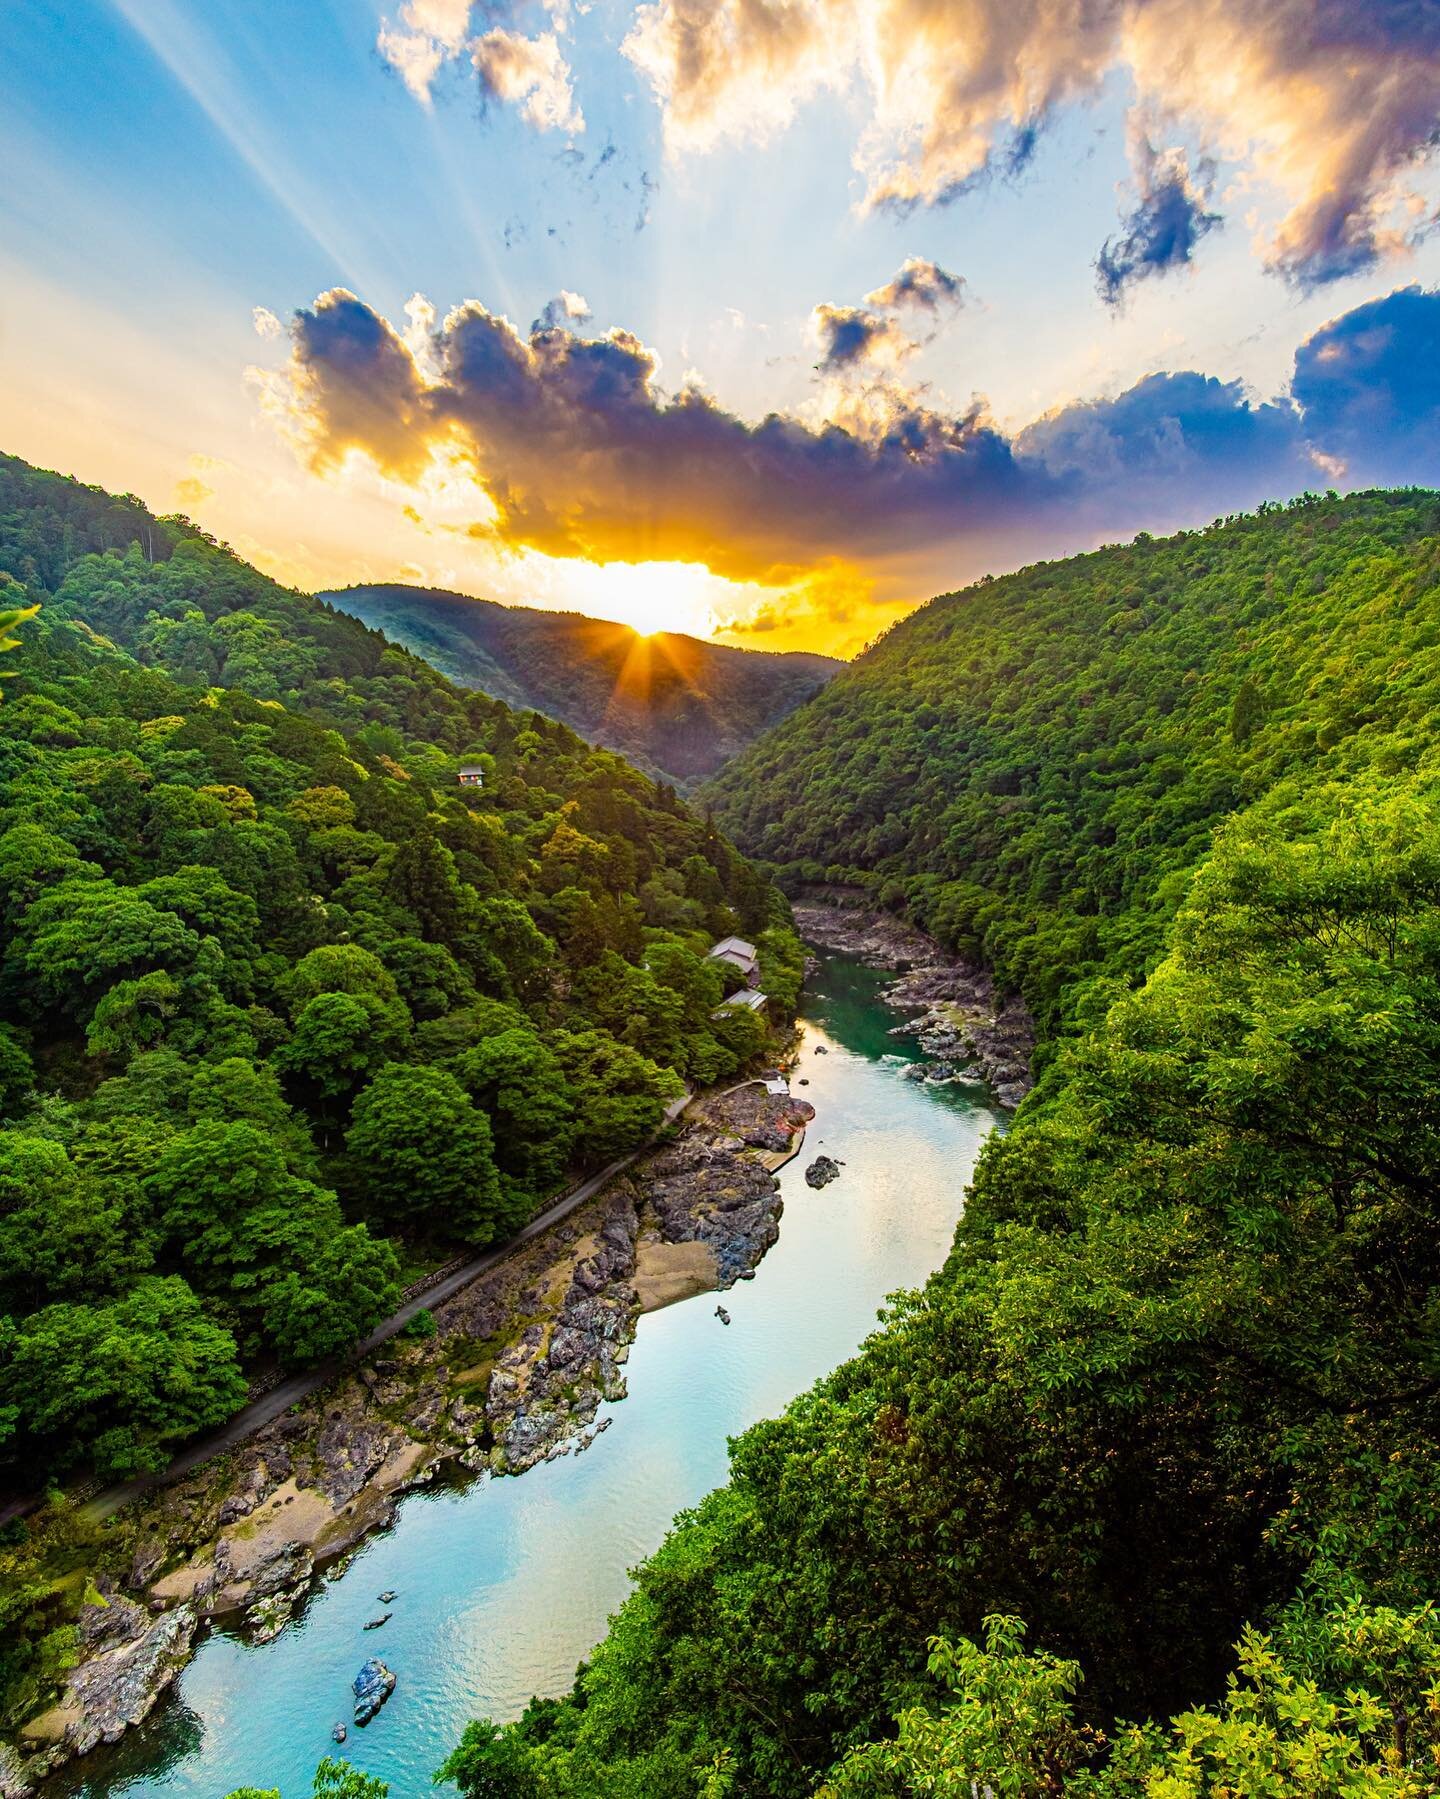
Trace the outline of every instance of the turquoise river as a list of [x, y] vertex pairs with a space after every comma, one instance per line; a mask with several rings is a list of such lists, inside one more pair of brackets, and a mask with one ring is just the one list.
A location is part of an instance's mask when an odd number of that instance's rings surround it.
[[[727, 1439], [770, 1414], [848, 1356], [868, 1333], [887, 1294], [919, 1283], [944, 1259], [978, 1150], [998, 1119], [980, 1088], [906, 1081], [907, 1042], [887, 1035], [897, 1016], [879, 1003], [880, 973], [841, 959], [826, 960], [806, 999], [796, 1088], [818, 1108], [803, 1153], [781, 1173], [785, 1207], [780, 1238], [752, 1280], [725, 1296], [731, 1327], [717, 1319], [713, 1294], [643, 1317], [628, 1365], [629, 1398], [607, 1408], [613, 1423], [584, 1456], [567, 1456], [514, 1478], [427, 1489], [405, 1499], [393, 1528], [367, 1542], [342, 1580], [322, 1584], [296, 1622], [273, 1643], [255, 1648], [222, 1631], [208, 1637], [168, 1698], [139, 1732], [50, 1783], [46, 1799], [148, 1795], [216, 1799], [247, 1783], [305, 1799], [335, 1720], [349, 1715], [349, 1682], [369, 1653], [379, 1652], [399, 1676], [395, 1695], [369, 1728], [352, 1732], [342, 1754], [390, 1782], [392, 1799], [418, 1799], [471, 1716], [512, 1717], [534, 1693], [561, 1693], [627, 1590], [627, 1571], [660, 1542], [672, 1517], [727, 1477]], [[819, 1193], [806, 1187], [802, 1170], [821, 1148], [844, 1163], [841, 1177]], [[361, 1634], [384, 1589], [398, 1593], [383, 1634]]]

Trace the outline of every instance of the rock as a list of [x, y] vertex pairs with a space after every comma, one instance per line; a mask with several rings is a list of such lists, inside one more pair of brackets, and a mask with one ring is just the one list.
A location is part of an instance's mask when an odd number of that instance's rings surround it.
[[249, 1607], [244, 1620], [251, 1641], [256, 1644], [263, 1644], [274, 1640], [291, 1621], [295, 1609], [308, 1590], [308, 1579], [292, 1587], [264, 1596]]
[[69, 1716], [62, 1743], [67, 1754], [84, 1754], [102, 1742], [113, 1742], [146, 1717], [187, 1658], [197, 1622], [193, 1608], [183, 1604], [151, 1621], [141, 1608], [123, 1600], [113, 1604], [127, 1607], [124, 1625], [104, 1638], [110, 1646], [75, 1670], [69, 1680], [59, 1706]]
[[380, 1659], [371, 1657], [364, 1665], [352, 1683], [352, 1689], [355, 1695], [354, 1720], [359, 1727], [367, 1724], [380, 1710], [395, 1688], [396, 1676]]
[[828, 1054], [828, 1050], [826, 1046], [822, 1045], [816, 1045], [813, 1053], [817, 1056], [823, 1056]]
[[348, 1728], [344, 1721], [337, 1721], [332, 1730], [331, 1734], [332, 1740], [338, 1744], [343, 1744], [348, 1738]]
[[391, 1604], [396, 1598], [398, 1593], [394, 1590], [386, 1590], [377, 1595], [378, 1601], [382, 1604]]
[[383, 1626], [393, 1614], [388, 1611], [381, 1615], [366, 1622], [362, 1628], [366, 1631], [375, 1630]]
[[805, 1180], [812, 1189], [821, 1189], [838, 1177], [841, 1165], [829, 1156], [821, 1154], [805, 1171]]
[[36, 1790], [27, 1778], [19, 1758], [10, 1746], [0, 1743], [0, 1799], [31, 1799]]
[[717, 1305], [715, 1309], [715, 1315], [720, 1321], [724, 1325], [728, 1326], [731, 1322], [731, 1316], [727, 1310], [721, 1305]]

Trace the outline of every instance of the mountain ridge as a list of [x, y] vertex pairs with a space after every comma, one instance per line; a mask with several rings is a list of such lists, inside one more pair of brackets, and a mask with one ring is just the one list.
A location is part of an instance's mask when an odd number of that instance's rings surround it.
[[846, 665], [815, 652], [749, 650], [674, 632], [639, 633], [627, 625], [579, 613], [509, 605], [445, 589], [379, 582], [320, 592], [316, 598], [355, 617], [426, 659], [460, 685], [477, 687], [513, 706], [545, 712], [600, 745], [624, 753], [647, 772], [686, 788], [706, 778], [813, 695]]

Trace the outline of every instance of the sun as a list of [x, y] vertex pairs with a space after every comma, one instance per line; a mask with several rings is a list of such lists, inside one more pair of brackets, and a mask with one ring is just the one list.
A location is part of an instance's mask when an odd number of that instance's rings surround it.
[[732, 586], [702, 565], [674, 562], [592, 564], [578, 561], [566, 564], [563, 588], [566, 603], [585, 613], [626, 624], [643, 636], [675, 632], [708, 638], [716, 631], [715, 602]]

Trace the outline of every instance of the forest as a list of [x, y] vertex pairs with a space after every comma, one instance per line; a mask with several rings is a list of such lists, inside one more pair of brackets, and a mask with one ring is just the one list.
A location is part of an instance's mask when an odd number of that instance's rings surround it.
[[1426, 490], [1308, 498], [1165, 539], [1148, 538], [1025, 570], [938, 598], [895, 626], [823, 692], [725, 769], [704, 794], [738, 842], [777, 865], [787, 883], [832, 880], [861, 884], [960, 953], [978, 958], [1027, 998], [1046, 1038], [1101, 1015], [1114, 987], [1157, 960], [1168, 920], [1218, 821], [1293, 777], [1342, 779], [1379, 761], [1408, 766], [1421, 752], [1440, 706], [1434, 601], [1440, 499]]
[[921, 1291], [897, 1295], [858, 1356], [732, 1445], [731, 1481], [677, 1521], [564, 1699], [537, 1699], [516, 1724], [473, 1723], [442, 1772], [470, 1799], [636, 1799], [1083, 1795], [1095, 1799], [1414, 1799], [1440, 1791], [1440, 1214], [1440, 497], [1408, 492], [1320, 498], [1031, 570], [932, 603], [890, 634], [714, 784], [720, 815], [744, 847], [783, 863], [787, 881], [857, 881], [1029, 995], [1042, 1028], [1045, 1076], [1008, 1131], [987, 1145], [949, 1259]]
[[[52, 1483], [119, 1478], [163, 1467], [178, 1442], [230, 1416], [265, 1370], [308, 1365], [343, 1351], [395, 1308], [405, 1284], [451, 1258], [507, 1237], [567, 1182], [649, 1141], [673, 1097], [733, 1073], [765, 1048], [767, 1025], [751, 1011], [721, 1007], [728, 979], [706, 953], [714, 937], [740, 930], [755, 939], [777, 1018], [794, 1009], [801, 967], [784, 900], [762, 875], [674, 794], [555, 722], [464, 690], [351, 617], [276, 585], [182, 520], [0, 458], [0, 609], [9, 619], [0, 732], [0, 1484], [13, 1495]], [[0, 1543], [0, 1712], [25, 1716], [69, 1655], [75, 1579], [54, 1576], [49, 1516], [9, 1524]], [[457, 785], [461, 764], [484, 771], [480, 787]]]

